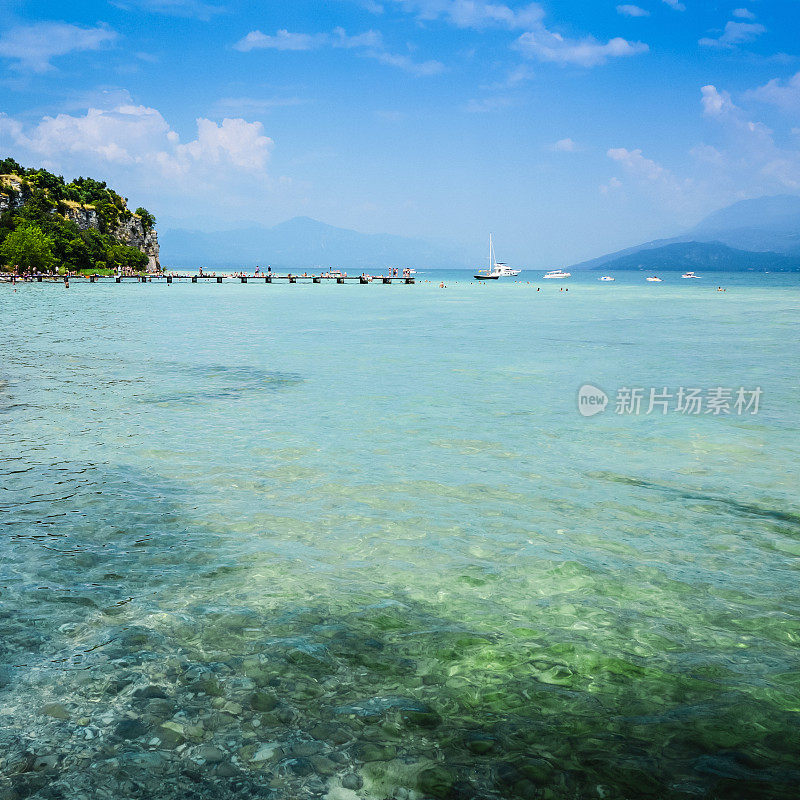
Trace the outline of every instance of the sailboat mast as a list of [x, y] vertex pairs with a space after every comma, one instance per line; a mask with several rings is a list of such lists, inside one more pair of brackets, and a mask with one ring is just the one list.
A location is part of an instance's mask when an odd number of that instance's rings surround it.
[[493, 254], [493, 248], [492, 235], [490, 232], [489, 241], [489, 273], [493, 272], [494, 265], [493, 262], [494, 261]]

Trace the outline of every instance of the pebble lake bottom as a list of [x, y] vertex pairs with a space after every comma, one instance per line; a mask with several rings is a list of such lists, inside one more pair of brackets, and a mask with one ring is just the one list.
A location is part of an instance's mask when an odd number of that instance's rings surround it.
[[[712, 275], [693, 282], [672, 274], [651, 285], [639, 274], [600, 284], [597, 273], [558, 282], [523, 273], [520, 282], [472, 283], [466, 273], [419, 273], [417, 285], [92, 284], [0, 286], [0, 798], [325, 798], [329, 800], [713, 798], [795, 798], [800, 780], [800, 537], [797, 343], [800, 324], [800, 275]], [[762, 388], [758, 414], [700, 413], [616, 414], [613, 399], [622, 387]], [[586, 419], [578, 413], [577, 390], [588, 382], [609, 394], [607, 410]]]

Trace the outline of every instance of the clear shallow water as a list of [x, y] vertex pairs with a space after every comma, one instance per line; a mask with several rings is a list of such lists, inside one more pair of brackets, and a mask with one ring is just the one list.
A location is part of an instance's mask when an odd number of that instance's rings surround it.
[[[0, 788], [9, 796], [233, 796], [362, 798], [407, 797], [791, 797], [798, 781], [800, 701], [798, 560], [800, 549], [797, 401], [798, 276], [712, 275], [691, 283], [670, 275], [655, 286], [632, 274], [605, 285], [591, 275], [560, 282], [474, 284], [465, 273], [419, 273], [417, 285], [103, 284], [0, 286], [0, 434], [3, 476], [0, 503]], [[588, 381], [612, 393], [621, 386], [763, 387], [757, 416], [579, 416], [577, 388]]]

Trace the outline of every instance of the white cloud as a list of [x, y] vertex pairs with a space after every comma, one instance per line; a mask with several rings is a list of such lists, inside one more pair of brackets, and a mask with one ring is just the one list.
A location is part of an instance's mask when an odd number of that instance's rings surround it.
[[664, 4], [665, 3], [675, 10], [680, 11], [685, 11], [686, 7], [684, 3], [680, 2], [680, 0], [663, 0]]
[[358, 48], [363, 48], [382, 49], [384, 46], [381, 33], [373, 30], [369, 30], [363, 33], [351, 36], [346, 33], [345, 29], [341, 27], [334, 28], [331, 40], [333, 46], [349, 49]]
[[0, 57], [12, 60], [12, 67], [16, 70], [43, 73], [53, 69], [50, 59], [76, 52], [97, 50], [115, 41], [117, 37], [116, 32], [102, 25], [92, 28], [85, 28], [62, 22], [42, 22], [27, 26], [19, 26], [6, 31], [0, 38]]
[[756, 15], [747, 9], [745, 8], [738, 8], [733, 10], [732, 15], [737, 18], [741, 19], [745, 19], [752, 20], [756, 19]]
[[159, 110], [131, 103], [104, 109], [97, 107], [42, 117], [31, 123], [0, 113], [0, 152], [12, 153], [20, 162], [30, 166], [42, 166], [65, 176], [87, 175], [104, 180], [122, 194], [131, 197], [134, 205], [144, 205], [163, 221], [170, 219], [195, 227], [199, 219], [205, 228], [223, 227], [261, 218], [273, 212], [277, 199], [301, 191], [287, 178], [273, 176], [269, 168], [274, 144], [260, 123], [233, 117], [216, 122], [200, 115], [191, 133], [184, 135], [173, 129]]
[[784, 82], [777, 78], [770, 80], [764, 85], [746, 93], [746, 98], [776, 106], [787, 112], [794, 113], [800, 112], [800, 71]]
[[574, 140], [568, 137], [569, 138], [560, 139], [551, 146], [551, 149], [556, 152], [576, 152], [580, 149]]
[[[800, 192], [800, 142], [784, 135], [778, 144], [772, 131], [761, 122], [750, 118], [733, 100], [728, 92], [713, 85], [702, 86], [700, 97], [703, 114], [708, 122], [706, 127], [709, 140], [695, 144], [689, 151], [690, 160], [682, 174], [674, 173], [654, 159], [644, 155], [641, 149], [615, 148], [608, 150], [608, 157], [623, 169], [630, 180], [626, 180], [624, 196], [639, 203], [650, 203], [657, 209], [672, 212], [676, 218], [688, 224], [694, 218], [739, 199], [786, 192]], [[599, 188], [607, 196], [621, 188], [617, 178]], [[783, 90], [795, 83], [800, 87], [800, 78], [794, 79], [776, 87]], [[771, 81], [766, 86], [745, 94], [749, 96], [774, 85]]]
[[490, 91], [505, 91], [514, 89], [533, 78], [534, 74], [528, 65], [522, 64], [512, 69], [503, 80], [481, 86], [482, 89]]
[[89, 108], [84, 115], [60, 114], [54, 117], [46, 116], [27, 130], [18, 120], [0, 114], [0, 140], [7, 149], [14, 148], [50, 162], [57, 162], [77, 156], [96, 164], [102, 175], [104, 169], [103, 164], [132, 165], [151, 169], [163, 177], [189, 174], [198, 166], [204, 171], [219, 165], [229, 168], [261, 172], [265, 169], [273, 143], [264, 133], [261, 122], [250, 123], [242, 119], [225, 119], [219, 125], [205, 118], [197, 118], [197, 137], [183, 144], [158, 110], [144, 106], [130, 104], [107, 109]]
[[516, 8], [503, 4], [486, 2], [482, 0], [395, 0], [399, 5], [422, 21], [442, 19], [459, 28], [481, 29], [495, 27], [524, 31], [512, 45], [525, 56], [543, 61], [591, 67], [605, 63], [609, 58], [634, 55], [647, 52], [649, 46], [640, 42], [630, 42], [617, 36], [604, 43], [590, 36], [579, 39], [570, 39], [557, 32], [549, 30], [544, 23], [545, 12], [541, 5], [535, 2]]
[[631, 56], [649, 52], [647, 44], [640, 42], [630, 42], [617, 36], [604, 44], [592, 37], [580, 39], [569, 39], [542, 26], [537, 30], [524, 33], [520, 36], [515, 45], [524, 55], [542, 61], [591, 67], [603, 64], [610, 58]]
[[731, 111], [734, 107], [729, 94], [726, 92], [719, 92], [715, 86], [711, 85], [706, 85], [701, 88], [701, 100], [703, 107], [704, 114], [708, 116], [719, 116], [726, 112]]
[[275, 35], [267, 35], [258, 30], [252, 31], [235, 44], [234, 48], [242, 52], [248, 52], [255, 49], [273, 49], [285, 51], [301, 51], [310, 50], [322, 45], [327, 41], [327, 35], [312, 35], [300, 33], [291, 33], [285, 29], [279, 29]]
[[481, 0], [394, 0], [406, 10], [417, 15], [420, 20], [433, 20], [442, 18], [460, 28], [482, 29], [489, 27], [502, 27], [510, 29], [527, 29], [540, 23], [544, 16], [544, 11], [538, 3], [531, 3], [518, 9], [513, 9], [507, 5], [485, 2]]
[[780, 191], [800, 189], [800, 150], [781, 147], [776, 144], [772, 131], [763, 123], [748, 119], [743, 110], [732, 101], [729, 94], [710, 85], [702, 88], [701, 99], [705, 115], [718, 123], [720, 136], [726, 141], [723, 148], [714, 148], [717, 152], [713, 158], [716, 169], [714, 178], [718, 185], [735, 185], [752, 196]]
[[602, 194], [607, 195], [616, 190], [621, 188], [623, 184], [617, 177], [612, 177], [607, 184], [604, 184], [599, 187]]
[[619, 163], [632, 173], [651, 182], [662, 180], [669, 175], [667, 170], [656, 162], [643, 156], [641, 149], [629, 150], [625, 148], [612, 148], [607, 151], [607, 155], [613, 160]]
[[650, 12], [638, 6], [625, 4], [627, 5], [619, 5], [615, 8], [620, 15], [631, 17], [645, 17], [650, 16]]
[[445, 68], [441, 62], [433, 60], [429, 60], [424, 62], [416, 62], [408, 56], [382, 51], [375, 50], [366, 52], [365, 55], [376, 60], [385, 65], [397, 67], [407, 72], [421, 77], [434, 75], [442, 73]]
[[695, 208], [700, 201], [702, 193], [698, 191], [694, 178], [682, 179], [654, 160], [644, 156], [641, 149], [612, 148], [607, 151], [607, 156], [620, 165], [635, 182], [641, 192], [659, 205], [680, 215], [693, 214]]
[[380, 32], [371, 30], [350, 37], [343, 28], [337, 27], [330, 34], [324, 33], [315, 34], [293, 33], [284, 29], [278, 30], [275, 35], [267, 35], [258, 30], [251, 31], [233, 46], [241, 52], [247, 52], [257, 49], [271, 49], [283, 51], [306, 51], [324, 47], [340, 48], [356, 50], [366, 57], [371, 58], [383, 64], [400, 68], [414, 75], [423, 76], [438, 74], [444, 70], [444, 65], [434, 60], [418, 62], [406, 55], [392, 53], [386, 49]]
[[696, 161], [707, 164], [720, 165], [724, 162], [724, 157], [721, 151], [712, 145], [700, 144], [694, 147], [690, 150], [690, 154]]
[[723, 32], [718, 38], [712, 38], [704, 37], [699, 40], [699, 45], [708, 46], [731, 48], [738, 44], [750, 42], [766, 31], [765, 27], [758, 23], [728, 21]]

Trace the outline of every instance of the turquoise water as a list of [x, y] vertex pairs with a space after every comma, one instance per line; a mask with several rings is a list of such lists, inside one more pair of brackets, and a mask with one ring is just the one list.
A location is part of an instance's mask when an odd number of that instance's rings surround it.
[[[434, 272], [406, 285], [146, 284], [0, 285], [0, 456], [0, 797], [326, 797], [330, 800], [452, 798], [794, 797], [800, 774], [800, 571], [800, 535], [797, 342], [800, 275], [714, 275], [647, 285], [639, 273], [604, 285], [591, 274], [563, 281], [472, 283], [467, 274]], [[762, 387], [757, 415], [615, 414], [613, 393], [622, 387]], [[587, 419], [577, 413], [577, 391], [588, 382], [613, 398], [606, 412]]]

